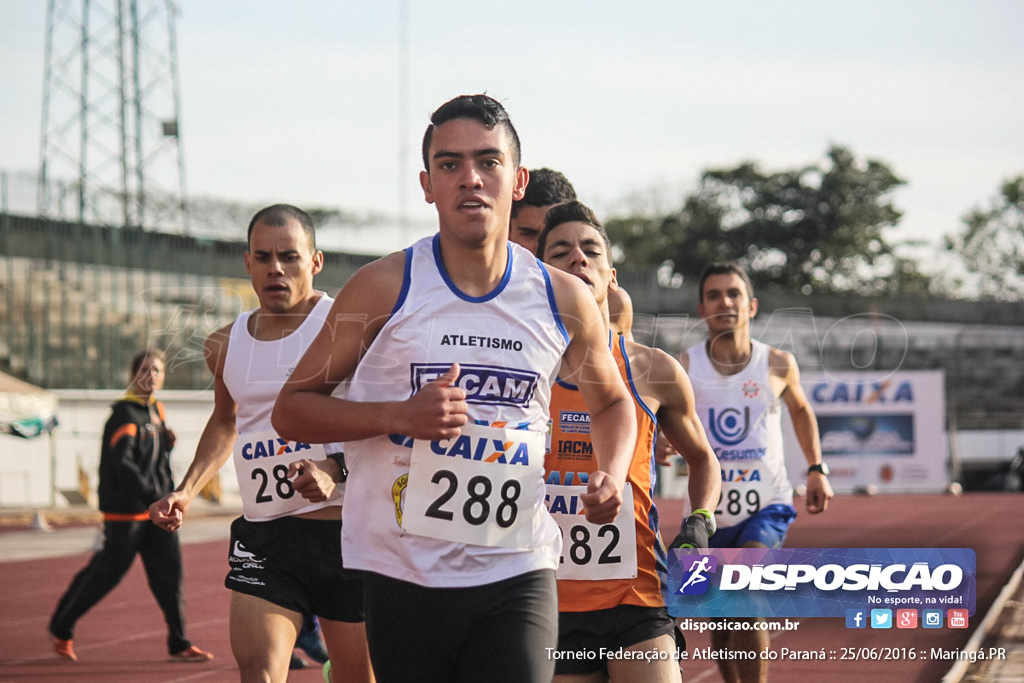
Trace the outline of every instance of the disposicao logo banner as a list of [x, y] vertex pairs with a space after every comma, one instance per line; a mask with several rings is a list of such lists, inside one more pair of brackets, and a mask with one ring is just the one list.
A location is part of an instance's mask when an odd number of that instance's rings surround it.
[[974, 615], [976, 594], [976, 557], [972, 548], [874, 548], [764, 549], [721, 548], [693, 550], [672, 550], [669, 555], [667, 607], [673, 617], [845, 617], [847, 609], [896, 608], [961, 608]]

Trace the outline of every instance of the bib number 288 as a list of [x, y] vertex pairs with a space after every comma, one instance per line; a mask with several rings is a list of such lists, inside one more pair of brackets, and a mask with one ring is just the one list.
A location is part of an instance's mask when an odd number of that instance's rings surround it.
[[[490, 518], [492, 507], [491, 495], [495, 486], [488, 477], [480, 475], [470, 477], [465, 485], [467, 496], [461, 507], [462, 518], [471, 525], [484, 525]], [[457, 474], [451, 470], [443, 469], [434, 473], [431, 482], [445, 487], [441, 493], [427, 508], [425, 516], [448, 521], [454, 520], [456, 505], [451, 509], [445, 507], [458, 492], [460, 483]], [[507, 529], [515, 523], [519, 513], [517, 504], [522, 492], [522, 484], [513, 478], [502, 482], [494, 510], [494, 521], [499, 527]]]
[[544, 435], [540, 433], [465, 424], [457, 441], [430, 442], [420, 440], [414, 441], [401, 523], [407, 533], [461, 543], [493, 547], [528, 548], [533, 546], [534, 522], [539, 509], [543, 464]]

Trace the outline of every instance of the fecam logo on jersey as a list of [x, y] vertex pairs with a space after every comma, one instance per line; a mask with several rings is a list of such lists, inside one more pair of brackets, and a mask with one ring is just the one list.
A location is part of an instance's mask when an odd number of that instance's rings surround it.
[[272, 457], [296, 452], [311, 449], [310, 444], [301, 442], [294, 442], [279, 438], [274, 439], [256, 440], [247, 442], [242, 445], [241, 454], [244, 459], [249, 460], [266, 457]]
[[709, 408], [708, 422], [713, 438], [723, 445], [728, 446], [737, 445], [745, 439], [749, 431], [750, 407], [744, 407], [741, 414], [741, 410], [734, 408], [727, 408], [717, 413], [714, 408]]
[[[528, 406], [535, 392], [539, 375], [533, 372], [498, 366], [471, 364], [460, 364], [461, 372], [454, 385], [467, 392], [467, 403], [476, 404], [489, 404], [522, 407]], [[415, 393], [448, 370], [451, 363], [415, 363], [410, 365], [412, 389]]]
[[559, 411], [559, 428], [566, 433], [590, 433], [590, 416], [589, 412], [583, 411]]

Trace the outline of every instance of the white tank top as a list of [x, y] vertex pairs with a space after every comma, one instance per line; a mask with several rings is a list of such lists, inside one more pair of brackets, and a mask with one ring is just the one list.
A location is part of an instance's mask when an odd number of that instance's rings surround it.
[[[291, 491], [284, 474], [290, 461], [306, 457], [323, 457], [320, 446], [288, 441], [278, 438], [271, 425], [270, 416], [280, 390], [298, 362], [322, 327], [333, 302], [331, 297], [323, 295], [296, 330], [279, 340], [265, 341], [255, 339], [248, 330], [248, 320], [258, 309], [242, 313], [231, 327], [223, 377], [226, 386], [237, 406], [236, 423], [238, 433], [233, 456], [243, 500], [243, 514], [250, 521], [264, 521], [282, 516], [300, 514], [343, 503], [344, 484], [338, 484], [331, 499], [317, 503], [310, 503]], [[327, 452], [341, 452], [342, 444], [325, 444]]]
[[[473, 298], [457, 289], [443, 268], [437, 235], [422, 239], [407, 249], [403, 287], [392, 313], [354, 372], [347, 397], [355, 401], [403, 401], [458, 361], [462, 372], [456, 383], [467, 391], [471, 424], [501, 425], [544, 433], [548, 430], [550, 389], [569, 339], [557, 311], [547, 271], [531, 253], [510, 243], [505, 276], [491, 293]], [[530, 474], [521, 485], [536, 500], [532, 507], [516, 512], [533, 525], [527, 543], [517, 548], [450, 541], [404, 530], [402, 516], [410, 510], [406, 498], [414, 440], [402, 435], [387, 435], [346, 444], [346, 460], [350, 472], [342, 536], [346, 567], [367, 570], [430, 587], [482, 585], [539, 569], [556, 569], [561, 537], [544, 504], [543, 437], [538, 454], [529, 457]], [[507, 506], [502, 513], [498, 479], [485, 502], [457, 504], [470, 476], [454, 468], [455, 475], [423, 486], [442, 514], [451, 514], [458, 524], [464, 514], [482, 527], [495, 524], [495, 515], [509, 517]], [[444, 446], [441, 442], [416, 442], [418, 448]], [[441, 500], [449, 484], [455, 498]], [[460, 460], [459, 465], [474, 459], [467, 451]], [[503, 446], [497, 439], [487, 453]]]
[[785, 467], [781, 418], [781, 401], [773, 392], [770, 382], [769, 346], [752, 339], [752, 355], [746, 367], [735, 375], [722, 375], [712, 365], [703, 342], [688, 349], [690, 378], [695, 394], [697, 411], [722, 468], [722, 497], [716, 511], [720, 527], [733, 526], [770, 504], [792, 504], [792, 489]]

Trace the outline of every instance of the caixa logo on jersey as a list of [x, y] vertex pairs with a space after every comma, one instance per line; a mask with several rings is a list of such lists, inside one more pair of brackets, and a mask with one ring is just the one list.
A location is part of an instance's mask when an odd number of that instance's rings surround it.
[[708, 415], [708, 425], [714, 439], [724, 446], [733, 446], [742, 442], [749, 432], [750, 424], [750, 408], [745, 406], [742, 410], [730, 407], [716, 412], [715, 408], [709, 408]]
[[467, 434], [462, 434], [454, 439], [447, 439], [431, 441], [429, 447], [434, 454], [462, 459], [513, 465], [530, 465], [529, 450], [529, 444], [524, 441], [503, 441], [499, 439], [474, 437]]
[[271, 438], [269, 439], [255, 439], [243, 443], [241, 447], [241, 455], [246, 460], [250, 460], [267, 457], [271, 457], [298, 452], [311, 449], [311, 445], [307, 443], [286, 440], [281, 438]]
[[[460, 374], [453, 385], [467, 392], [467, 403], [527, 407], [534, 395], [540, 375], [533, 372], [498, 366], [474, 364], [460, 364]], [[411, 380], [413, 391], [417, 392], [450, 369], [451, 363], [425, 363], [423, 364], [411, 364]]]

